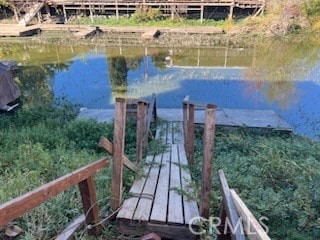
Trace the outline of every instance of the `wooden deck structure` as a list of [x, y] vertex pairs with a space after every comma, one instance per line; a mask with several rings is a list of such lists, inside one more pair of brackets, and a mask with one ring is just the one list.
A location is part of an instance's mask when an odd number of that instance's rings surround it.
[[31, 26], [25, 27], [17, 25], [7, 24], [2, 24], [0, 28], [0, 37], [24, 37], [31, 36], [37, 34], [41, 32], [41, 30], [39, 27], [35, 26]]
[[[56, 239], [63, 240], [72, 239], [74, 233], [85, 221], [88, 234], [96, 236], [102, 233], [101, 222], [109, 221], [117, 214], [116, 218], [123, 233], [138, 235], [154, 232], [154, 234], [146, 235], [141, 239], [148, 239], [152, 236], [160, 239], [157, 235], [167, 239], [197, 239], [199, 235], [198, 226], [201, 221], [209, 222], [213, 160], [213, 155], [215, 128], [215, 119], [216, 105], [206, 104], [206, 112], [203, 141], [203, 155], [201, 193], [200, 197], [196, 197], [191, 186], [191, 177], [187, 166], [193, 164], [194, 152], [194, 112], [196, 104], [185, 97], [183, 104], [183, 123], [169, 122], [158, 125], [157, 136], [165, 145], [158, 155], [147, 155], [144, 171], [144, 176], [137, 179], [132, 186], [128, 198], [122, 203], [122, 176], [123, 166], [128, 167], [136, 173], [139, 167], [124, 156], [124, 148], [126, 113], [128, 99], [116, 99], [113, 144], [102, 136], [99, 145], [113, 155], [111, 197], [111, 207], [114, 211], [106, 218], [100, 221], [99, 210], [93, 176], [99, 171], [107, 167], [109, 163], [106, 157], [76, 170], [0, 205], [0, 228], [60, 193], [75, 185], [79, 185], [83, 206], [84, 214], [75, 219]], [[271, 240], [234, 190], [230, 190], [223, 172], [219, 171], [222, 194], [221, 220], [220, 231], [217, 236], [219, 240], [245, 240], [241, 219], [243, 218], [246, 233], [250, 240]], [[146, 144], [146, 137], [150, 131], [150, 121], [156, 117], [156, 99], [154, 95], [150, 104], [141, 99], [134, 100], [137, 107], [137, 164], [141, 163], [141, 152]], [[197, 200], [200, 200], [199, 209], [198, 205]]]
[[117, 217], [122, 232], [126, 234], [144, 234], [150, 232], [156, 232], [160, 237], [174, 239], [192, 239], [196, 237], [189, 230], [188, 225], [194, 218], [200, 216], [196, 200], [188, 198], [194, 197], [194, 193], [191, 187], [191, 177], [188, 168], [188, 163], [184, 147], [183, 131], [181, 122], [170, 122], [160, 126], [158, 130], [158, 135], [167, 148], [161, 153], [157, 155], [148, 155], [146, 161], [147, 165], [144, 169], [144, 176], [135, 181], [129, 193], [129, 198], [125, 200]]
[[[241, 109], [218, 108], [216, 112], [216, 125], [221, 126], [238, 127], [261, 128], [270, 129], [274, 129], [284, 131], [292, 132], [291, 126], [284, 120], [277, 115], [274, 111], [270, 110], [263, 110]], [[113, 120], [114, 110], [112, 109], [92, 109], [82, 108], [79, 115], [79, 118], [91, 118], [96, 120], [99, 122], [110, 122]], [[181, 109], [171, 108], [173, 109], [165, 108], [159, 108], [157, 111], [158, 117], [164, 120], [169, 121], [183, 121], [183, 113]], [[205, 117], [205, 111], [202, 109], [197, 110], [197, 114], [195, 117], [195, 124], [203, 124]]]
[[50, 15], [50, 7], [62, 10], [64, 17], [64, 22], [67, 23], [69, 16], [79, 14], [81, 11], [89, 14], [92, 19], [94, 15], [114, 15], [117, 19], [122, 15], [126, 15], [128, 16], [140, 8], [151, 8], [158, 9], [165, 15], [171, 16], [172, 20], [177, 15], [185, 15], [196, 14], [201, 21], [208, 16], [213, 16], [212, 8], [226, 8], [230, 10], [227, 14], [229, 19], [232, 19], [234, 14], [235, 9], [251, 9], [256, 15], [262, 12], [265, 7], [265, 0], [210, 0], [206, 1], [198, 0], [172, 0], [137, 0], [93, 0], [95, 1], [87, 0], [41, 0], [37, 1], [31, 0], [13, 0], [15, 1], [10, 1], [15, 8], [14, 10], [16, 20], [21, 25], [28, 25], [34, 16], [38, 15], [38, 21], [41, 22], [41, 9], [45, 8], [46, 15]]

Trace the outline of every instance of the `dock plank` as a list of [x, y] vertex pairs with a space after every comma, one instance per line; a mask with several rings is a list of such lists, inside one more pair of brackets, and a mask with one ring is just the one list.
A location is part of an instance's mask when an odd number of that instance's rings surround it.
[[139, 202], [134, 215], [132, 219], [134, 220], [143, 221], [148, 221], [150, 216], [151, 209], [155, 194], [158, 177], [160, 165], [161, 164], [162, 154], [160, 154], [155, 156], [153, 163], [152, 161], [152, 166], [149, 173], [147, 177], [146, 183], [141, 195]]
[[[184, 235], [183, 239], [195, 239], [195, 237], [189, 229], [188, 224], [193, 217], [199, 216], [199, 212], [196, 201], [190, 200], [182, 194], [179, 190], [189, 191], [192, 195], [193, 192], [190, 185], [191, 177], [188, 169], [183, 169], [187, 163], [186, 156], [183, 145], [182, 123], [168, 122], [158, 126], [156, 137], [168, 145], [164, 152], [154, 157], [154, 162], [151, 164], [150, 171], [145, 180], [132, 185], [137, 187], [131, 190], [131, 192], [137, 191], [142, 193], [126, 200], [117, 217], [121, 231], [126, 234], [137, 234], [135, 233], [145, 234], [149, 232], [155, 232], [163, 238], [177, 239]], [[197, 222], [193, 221], [193, 229], [197, 228]], [[149, 163], [152, 156], [147, 156]], [[177, 141], [179, 144], [172, 143]], [[144, 169], [145, 173], [148, 170]], [[182, 178], [185, 183], [182, 183]]]
[[157, 189], [155, 194], [155, 198], [150, 219], [151, 222], [166, 222], [167, 220], [167, 211], [168, 199], [169, 183], [170, 161], [170, 152], [164, 152], [163, 155], [160, 171], [158, 184]]
[[[185, 225], [189, 224], [194, 218], [200, 215], [198, 206], [196, 201], [192, 199], [188, 198], [191, 196], [195, 197], [194, 192], [194, 191], [191, 186], [191, 176], [189, 171], [187, 167], [185, 166], [188, 166], [188, 163], [184, 147], [183, 145], [178, 145], [178, 147], [180, 163], [182, 166], [181, 170], [181, 174], [182, 186], [183, 192], [186, 192], [189, 196], [183, 195], [184, 215]], [[195, 224], [195, 222], [192, 223]]]
[[170, 188], [169, 195], [168, 216], [168, 223], [177, 224], [184, 224], [183, 213], [182, 197], [177, 191], [177, 190], [181, 190], [180, 171], [179, 165], [178, 150], [177, 145], [173, 144], [172, 146], [171, 153], [171, 157], [170, 178]]
[[[116, 218], [125, 219], [133, 219], [134, 214], [136, 209], [139, 202], [140, 197], [143, 192], [147, 179], [146, 177], [142, 177], [138, 179], [137, 179], [132, 186], [129, 192], [130, 198], [126, 199], [122, 205], [121, 209], [118, 214]], [[149, 173], [151, 166], [152, 165], [148, 165], [144, 168], [144, 172]], [[148, 156], [146, 160], [147, 162], [151, 162], [153, 160], [153, 156]]]

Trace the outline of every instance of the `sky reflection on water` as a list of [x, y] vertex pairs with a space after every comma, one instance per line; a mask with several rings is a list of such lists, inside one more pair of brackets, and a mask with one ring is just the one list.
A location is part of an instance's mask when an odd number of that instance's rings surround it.
[[[257, 81], [253, 79], [247, 80], [244, 68], [202, 67], [170, 67], [160, 70], [156, 67], [151, 57], [146, 57], [141, 60], [138, 69], [128, 71], [126, 91], [122, 91], [120, 96], [149, 98], [153, 92], [157, 94], [158, 102], [158, 107], [171, 108], [181, 108], [181, 102], [185, 95], [190, 95], [193, 100], [213, 103], [222, 108], [271, 109], [277, 113], [291, 125], [296, 133], [320, 139], [320, 73], [320, 65], [308, 74], [306, 79], [288, 82], [277, 82]], [[114, 97], [119, 95], [111, 86], [108, 68], [108, 60], [104, 54], [91, 53], [84, 57], [75, 57], [73, 62], [68, 71], [57, 72], [53, 84], [54, 97], [65, 97], [72, 102], [88, 108], [113, 108]]]

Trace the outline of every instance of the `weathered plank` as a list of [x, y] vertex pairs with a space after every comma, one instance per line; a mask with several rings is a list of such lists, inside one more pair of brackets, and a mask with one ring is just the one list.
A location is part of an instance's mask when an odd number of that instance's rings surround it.
[[[113, 145], [107, 138], [103, 137], [101, 137], [99, 143], [99, 147], [103, 147], [106, 150], [111, 154], [113, 154]], [[124, 155], [123, 157], [123, 161], [124, 165], [134, 172], [138, 172], [139, 170], [139, 168], [133, 163]]]
[[[190, 223], [194, 218], [200, 216], [199, 210], [195, 199], [189, 199], [189, 197], [194, 197], [194, 191], [191, 186], [191, 176], [189, 170], [185, 167], [188, 166], [188, 163], [185, 151], [183, 145], [178, 145], [179, 156], [181, 168], [181, 176], [182, 186], [183, 192], [187, 194], [187, 196], [183, 195], [184, 216], [184, 220], [186, 225]], [[196, 224], [196, 220], [191, 223]]]
[[[223, 205], [226, 214], [226, 218], [221, 219], [221, 223], [223, 224], [227, 224], [229, 228], [232, 228], [230, 232], [232, 240], [245, 240], [242, 223], [237, 212], [234, 202], [232, 198], [228, 184], [224, 174], [223, 170], [219, 170], [218, 172], [221, 189]], [[222, 239], [223, 235], [229, 234], [222, 230], [220, 235], [218, 235], [219, 239]], [[229, 224], [227, 222], [228, 220]]]
[[89, 28], [91, 29], [81, 29], [77, 32], [76, 32], [72, 35], [74, 35], [74, 37], [82, 39], [84, 39], [94, 35], [99, 30], [97, 29], [93, 29]]
[[99, 209], [97, 200], [95, 184], [94, 181], [93, 176], [91, 176], [86, 179], [80, 182], [79, 185], [83, 207], [84, 212], [85, 216], [85, 219], [87, 226], [93, 226], [90, 228], [88, 228], [88, 234], [91, 235], [98, 235], [100, 234], [102, 229], [100, 225], [97, 225], [99, 221]]
[[67, 226], [65, 230], [61, 232], [58, 236], [55, 237], [55, 240], [66, 240], [73, 239], [73, 235], [77, 230], [78, 229], [83, 226], [83, 225], [85, 221], [85, 215], [83, 214], [81, 215], [75, 219], [68, 225]]
[[244, 225], [244, 229], [246, 233], [249, 240], [270, 240], [270, 238], [251, 212], [235, 191], [234, 189], [230, 189], [230, 192], [238, 212], [241, 218]]
[[137, 205], [145, 184], [146, 179], [145, 177], [141, 177], [135, 181], [130, 190], [129, 193], [131, 196], [131, 197], [125, 200], [122, 205], [121, 209], [118, 214], [117, 217], [119, 219], [125, 219], [130, 220], [132, 219]]
[[42, 203], [50, 199], [60, 193], [77, 184], [90, 176], [91, 176], [101, 169], [102, 169], [108, 166], [108, 159], [104, 158], [93, 163], [83, 167], [75, 171], [57, 179], [48, 183], [29, 192], [0, 205], [0, 226], [4, 226], [9, 222], [17, 218], [23, 214], [38, 206]]
[[151, 214], [150, 219], [151, 222], [161, 222], [165, 223], [167, 219], [167, 209], [168, 199], [169, 185], [170, 163], [170, 152], [164, 152], [163, 154], [158, 183], [155, 195], [155, 197]]
[[180, 224], [184, 224], [183, 213], [182, 197], [177, 191], [177, 190], [181, 190], [181, 184], [179, 162], [178, 152], [177, 145], [173, 144], [171, 150], [171, 157], [170, 178], [170, 188], [169, 195], [168, 216], [168, 223]]
[[117, 210], [120, 206], [122, 201], [122, 197], [123, 165], [124, 145], [125, 135], [126, 110], [126, 100], [124, 99], [117, 98], [115, 105], [115, 119], [114, 123], [113, 156], [113, 166], [112, 177], [111, 206], [112, 210]]
[[147, 106], [145, 102], [139, 101], [137, 107], [137, 129], [136, 133], [137, 143], [136, 158], [137, 162], [141, 161], [143, 154], [145, 146], [145, 142], [147, 135], [147, 131], [146, 127], [147, 121], [146, 117], [147, 111]]
[[173, 122], [168, 122], [167, 125], [167, 139], [166, 143], [169, 145], [173, 144]]
[[213, 164], [214, 139], [215, 131], [215, 114], [216, 106], [212, 105], [208, 105], [206, 111], [206, 116], [205, 121], [203, 141], [204, 141], [203, 145], [203, 155], [202, 174], [201, 193], [200, 212], [201, 216], [205, 218], [209, 218], [210, 202], [211, 196], [211, 192]]
[[162, 154], [158, 154], [160, 155], [155, 156], [153, 163], [152, 161], [152, 166], [146, 180], [145, 186], [141, 194], [139, 202], [132, 220], [144, 221], [148, 221], [150, 217], [152, 204], [154, 199], [154, 194], [155, 194], [158, 177], [160, 164], [161, 164]]
[[160, 31], [157, 29], [151, 29], [147, 31], [142, 34], [142, 38], [147, 40], [151, 40], [158, 37], [160, 35]]

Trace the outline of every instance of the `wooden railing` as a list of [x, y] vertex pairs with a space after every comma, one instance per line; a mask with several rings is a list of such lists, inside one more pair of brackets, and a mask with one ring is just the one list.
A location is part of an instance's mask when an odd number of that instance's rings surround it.
[[[50, 182], [5, 203], [0, 206], [0, 228], [5, 225], [49, 200], [57, 195], [78, 184], [80, 190], [84, 213], [84, 215], [77, 218], [74, 222], [69, 225], [65, 231], [56, 238], [60, 240], [68, 239], [82, 222], [85, 221], [87, 225], [87, 230], [89, 235], [99, 235], [101, 230], [95, 185], [93, 176], [100, 170], [105, 168], [110, 164], [106, 157], [74, 171]], [[111, 204], [111, 209], [116, 210], [120, 207], [122, 199], [122, 175], [123, 165], [136, 172], [139, 170], [137, 165], [131, 162], [128, 158], [124, 156], [124, 148], [126, 113], [126, 103], [132, 101], [138, 101], [137, 114], [137, 161], [141, 161], [143, 149], [145, 147], [147, 134], [150, 130], [151, 121], [156, 119], [156, 97], [152, 94], [152, 101], [147, 109], [148, 103], [142, 99], [129, 100], [123, 99], [116, 99], [115, 107], [114, 130], [114, 140], [113, 144], [107, 139], [101, 136], [99, 146], [105, 148], [113, 157], [112, 189]]]
[[106, 158], [102, 159], [81, 168], [39, 187], [31, 191], [0, 205], [0, 226], [5, 226], [11, 221], [19, 217], [25, 213], [37, 207], [41, 204], [51, 199], [60, 193], [70, 188], [75, 185], [79, 185], [85, 218], [86, 225], [91, 226], [88, 230], [88, 235], [95, 235], [99, 234], [101, 229], [98, 224], [99, 220], [99, 210], [97, 202], [95, 185], [93, 177], [98, 171], [108, 166], [109, 162]]
[[205, 114], [204, 135], [203, 140], [203, 152], [202, 175], [201, 191], [200, 208], [200, 213], [202, 217], [207, 218], [209, 217], [210, 204], [211, 192], [211, 185], [213, 162], [214, 139], [215, 131], [215, 118], [216, 106], [212, 104], [197, 102], [189, 100], [189, 96], [186, 96], [183, 102], [183, 120], [184, 132], [185, 146], [187, 158], [190, 165], [194, 164], [194, 155], [195, 147], [194, 143], [195, 137], [195, 109], [205, 109], [206, 113]]
[[221, 213], [220, 217], [221, 221], [219, 228], [218, 240], [226, 240], [230, 239], [235, 240], [242, 240], [246, 239], [245, 236], [250, 240], [270, 240], [270, 239], [266, 232], [238, 195], [234, 189], [230, 189], [225, 176], [223, 169], [218, 171], [222, 195]]
[[[201, 183], [200, 212], [201, 217], [208, 219], [210, 216], [210, 209], [211, 189], [213, 165], [214, 142], [215, 128], [215, 118], [216, 106], [212, 104], [193, 101], [189, 101], [189, 96], [186, 96], [183, 102], [183, 119], [185, 146], [188, 161], [190, 165], [194, 164], [195, 138], [195, 110], [205, 110], [203, 145], [202, 179]], [[244, 232], [247, 233], [247, 237], [251, 240], [268, 240], [270, 239], [267, 234], [234, 190], [230, 190], [226, 179], [222, 170], [219, 170], [219, 177], [222, 195], [221, 212], [220, 218], [221, 222], [218, 228], [219, 232], [218, 236], [218, 240], [244, 240], [245, 238]]]
[[137, 172], [139, 168], [136, 164], [132, 163], [124, 154], [124, 147], [127, 103], [131, 103], [133, 102], [137, 104], [136, 116], [137, 120], [137, 130], [136, 139], [137, 143], [136, 156], [137, 164], [141, 161], [142, 157], [147, 145], [147, 140], [150, 129], [151, 121], [157, 119], [156, 112], [156, 97], [153, 93], [152, 100], [148, 108], [148, 103], [142, 99], [127, 99], [117, 98], [115, 104], [114, 132], [113, 139], [113, 146], [104, 136], [100, 140], [100, 146], [104, 147], [107, 151], [113, 155], [112, 187], [111, 204], [111, 208], [115, 211], [121, 206], [122, 202], [123, 170], [124, 165], [133, 171]]

